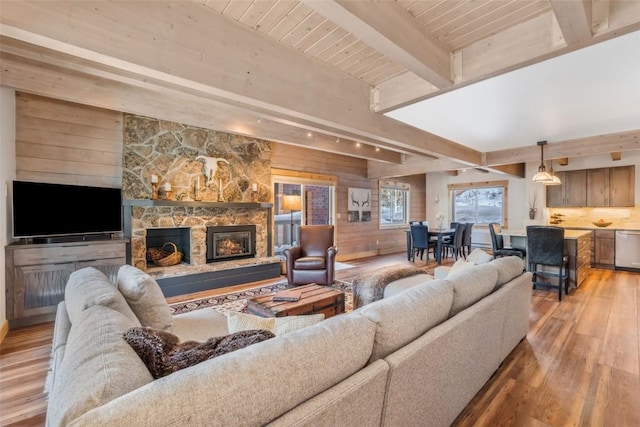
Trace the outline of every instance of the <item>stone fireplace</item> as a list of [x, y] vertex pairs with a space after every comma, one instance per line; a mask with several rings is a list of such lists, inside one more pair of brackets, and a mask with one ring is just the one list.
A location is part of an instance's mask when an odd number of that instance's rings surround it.
[[[192, 266], [212, 265], [211, 260], [220, 265], [227, 255], [207, 253], [207, 228], [212, 227], [230, 226], [234, 227], [255, 226], [248, 253], [237, 257], [269, 257], [271, 253], [272, 190], [271, 185], [271, 144], [267, 141], [146, 117], [124, 114], [124, 137], [123, 187], [125, 233], [130, 242], [127, 258], [129, 263], [145, 271], [154, 265], [146, 262], [146, 248], [152, 243], [158, 247], [174, 238], [180, 241], [181, 251], [186, 254], [184, 262]], [[163, 236], [166, 229], [180, 229], [179, 235]], [[160, 190], [158, 199], [153, 199], [154, 191], [154, 187]], [[202, 158], [216, 161], [215, 169]], [[243, 240], [234, 244], [245, 245]]]
[[255, 225], [246, 225], [244, 226], [225, 226], [207, 227], [207, 263], [216, 262], [234, 259], [250, 258], [255, 256]]

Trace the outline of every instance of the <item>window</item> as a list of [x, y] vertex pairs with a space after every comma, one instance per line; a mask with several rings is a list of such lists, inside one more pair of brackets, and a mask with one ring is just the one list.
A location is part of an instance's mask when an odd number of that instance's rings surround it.
[[380, 227], [395, 227], [408, 225], [409, 207], [409, 186], [405, 184], [384, 183], [380, 182]]
[[474, 183], [462, 184], [453, 184], [448, 187], [451, 193], [452, 207], [452, 217], [454, 222], [470, 222], [478, 224], [488, 224], [494, 222], [506, 226], [506, 219], [507, 193], [508, 181], [494, 181], [478, 184]]

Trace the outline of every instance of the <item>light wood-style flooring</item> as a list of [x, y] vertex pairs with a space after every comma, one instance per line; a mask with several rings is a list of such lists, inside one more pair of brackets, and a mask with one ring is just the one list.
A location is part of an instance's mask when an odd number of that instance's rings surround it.
[[[593, 269], [583, 285], [560, 303], [554, 290], [534, 290], [530, 313], [530, 329], [526, 339], [517, 346], [490, 380], [455, 421], [456, 426], [640, 426], [640, 274]], [[10, 331], [0, 346], [0, 426], [43, 426], [46, 401], [42, 391], [47, 369], [53, 325], [49, 323]], [[356, 267], [339, 271], [336, 278], [349, 281], [361, 272], [398, 263], [409, 263], [403, 253], [348, 262]], [[228, 287], [223, 291], [215, 291], [170, 299], [170, 303], [230, 291]], [[237, 286], [233, 290], [265, 285], [277, 281], [273, 280]], [[424, 268], [432, 274], [435, 264], [432, 259]], [[416, 259], [416, 265], [426, 265]]]

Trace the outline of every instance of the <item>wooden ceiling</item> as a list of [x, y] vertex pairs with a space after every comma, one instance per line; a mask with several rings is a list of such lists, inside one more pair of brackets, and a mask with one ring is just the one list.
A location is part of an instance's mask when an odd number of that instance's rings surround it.
[[[458, 165], [491, 167], [502, 163], [502, 157], [480, 152], [390, 119], [380, 113], [630, 32], [640, 30], [640, 2], [609, 0], [442, 0], [355, 1], [351, 0], [244, 0], [150, 1], [2, 1], [0, 19], [1, 83], [21, 91], [107, 108], [202, 126], [389, 163], [403, 164], [406, 156], [423, 156], [426, 168], [450, 169]], [[620, 151], [639, 142], [640, 130], [622, 142], [623, 148], [602, 147], [602, 151]], [[537, 147], [519, 151], [518, 161], [537, 161]], [[561, 157], [573, 155], [559, 144], [549, 149]]]

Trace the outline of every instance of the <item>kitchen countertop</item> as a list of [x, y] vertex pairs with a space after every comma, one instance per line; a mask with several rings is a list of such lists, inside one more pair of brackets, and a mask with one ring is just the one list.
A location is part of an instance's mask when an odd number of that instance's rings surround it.
[[[590, 230], [569, 229], [565, 229], [565, 239], [576, 240], [581, 237], [591, 233]], [[526, 237], [526, 229], [503, 229], [499, 234], [504, 236], [517, 237]]]

